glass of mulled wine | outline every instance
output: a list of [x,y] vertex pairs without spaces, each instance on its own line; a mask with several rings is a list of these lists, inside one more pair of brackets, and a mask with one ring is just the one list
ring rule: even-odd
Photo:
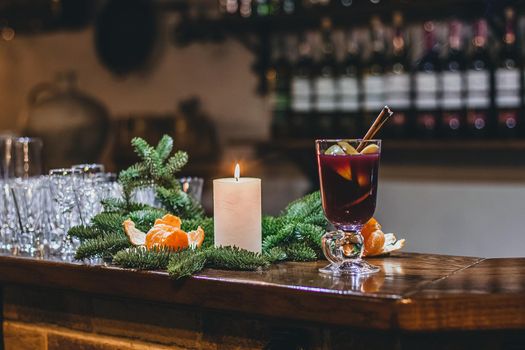
[[368,263],[361,258],[363,253],[364,243],[363,237],[360,232],[362,227],[374,214],[376,203],[378,175],[381,146],[381,140],[339,139],[341,140],[316,140],[316,148],[322,203],[326,218],[335,226],[336,231],[328,232],[323,236],[322,242],[324,254],[331,264],[319,270],[323,272],[335,275],[348,274],[366,274],[378,272],[379,268]]

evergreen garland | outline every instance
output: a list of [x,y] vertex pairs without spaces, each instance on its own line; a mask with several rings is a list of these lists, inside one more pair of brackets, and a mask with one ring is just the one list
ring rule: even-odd
[[[321,238],[327,228],[327,222],[323,214],[319,192],[312,193],[289,204],[279,216],[266,216],[262,218],[263,254],[258,254],[234,247],[213,247],[213,219],[205,216],[202,206],[182,190],[176,175],[188,161],[188,155],[181,150],[172,154],[173,146],[172,138],[165,135],[154,148],[141,138],[133,138],[132,145],[141,160],[119,174],[119,181],[123,189],[123,197],[103,200],[103,212],[95,216],[89,226],[77,226],[70,229],[69,236],[78,238],[81,243],[75,255],[79,260],[94,257],[110,258],[114,264],[127,268],[154,270],[166,270],[174,278],[180,278],[192,275],[206,267],[235,270],[255,270],[283,261],[311,261],[322,257]],[[133,247],[123,229],[123,221],[129,218],[134,221],[139,230],[146,232],[152,227],[156,219],[161,217],[167,213],[171,213],[182,218],[182,230],[189,231],[201,226],[205,232],[205,239],[200,249],[194,250],[175,251],[165,248],[148,250],[143,247]],[[131,201],[135,190],[152,185],[162,208],[157,208]]]

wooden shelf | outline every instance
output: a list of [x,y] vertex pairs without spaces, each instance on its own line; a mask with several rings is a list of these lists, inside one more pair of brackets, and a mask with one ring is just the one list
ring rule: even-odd
[[[416,151],[433,150],[438,151],[442,150],[449,151],[465,150],[476,151],[507,151],[525,151],[525,140],[470,140],[466,139],[462,140],[389,140],[387,139],[382,141],[382,149],[387,151],[398,150],[412,150]],[[279,140],[264,142],[259,144],[260,149],[273,150],[309,150],[315,148],[315,139],[291,139],[289,140]]]

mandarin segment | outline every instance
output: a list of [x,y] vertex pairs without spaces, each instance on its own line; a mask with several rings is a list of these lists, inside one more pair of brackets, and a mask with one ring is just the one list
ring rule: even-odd
[[181,228],[182,223],[180,218],[174,215],[170,214],[166,214],[161,218],[156,220],[154,226],[158,225],[159,224],[164,224],[178,228]]
[[384,233],[380,230],[376,230],[371,233],[368,236],[365,240],[364,245],[364,255],[367,256],[377,255],[382,253],[385,241],[385,237]]
[[361,233],[365,239],[373,232],[377,230],[381,230],[382,227],[381,226],[378,221],[374,218],[371,218],[362,228]]
[[163,225],[156,225],[147,233],[145,241],[146,247],[147,249],[151,249],[155,247],[169,247],[175,250],[179,250],[187,248],[189,246],[187,233],[179,228],[161,224]]

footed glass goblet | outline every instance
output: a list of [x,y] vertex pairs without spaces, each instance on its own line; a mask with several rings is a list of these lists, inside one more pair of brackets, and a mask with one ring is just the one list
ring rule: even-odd
[[381,144],[381,140],[339,139],[337,140],[316,140],[316,149],[322,201],[323,208],[326,218],[335,226],[336,230],[325,234],[322,239],[323,252],[331,264],[319,270],[321,272],[335,275],[350,274],[368,274],[378,272],[379,268],[370,264],[362,259],[364,241],[361,231],[363,225],[373,216],[376,204],[378,175]]

